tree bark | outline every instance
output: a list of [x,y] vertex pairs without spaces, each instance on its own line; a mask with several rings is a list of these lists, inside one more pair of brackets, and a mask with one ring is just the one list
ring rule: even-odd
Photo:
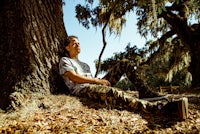
[[36,92],[46,94],[53,92],[64,85],[59,83],[60,79],[58,72],[58,64],[60,56],[58,55],[63,53],[61,45],[65,36],[67,36],[64,26],[63,19],[62,4],[62,0],[19,0],[15,1],[9,0],[1,0],[0,5],[0,64],[1,62],[0,70],[0,108],[5,109],[10,105],[13,107],[23,104],[23,99],[27,97],[29,93]]

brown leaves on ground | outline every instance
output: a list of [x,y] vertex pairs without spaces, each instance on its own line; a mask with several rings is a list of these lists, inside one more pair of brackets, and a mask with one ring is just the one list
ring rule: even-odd
[[26,133],[30,134],[35,133],[72,133],[83,134],[81,133],[92,134],[96,133],[103,134],[101,133],[110,134],[150,133],[200,133],[200,119],[199,96],[190,96],[189,101],[191,101],[189,112],[189,118],[184,121],[181,121],[171,117],[166,117],[158,115],[144,114],[137,114],[129,111],[123,110],[109,109],[109,107],[104,104],[97,102],[92,101],[85,98],[80,99],[76,97],[65,95],[50,95],[45,97],[41,97],[37,100],[38,99],[30,99],[28,103],[20,109],[14,112],[6,113],[0,111],[0,133]]

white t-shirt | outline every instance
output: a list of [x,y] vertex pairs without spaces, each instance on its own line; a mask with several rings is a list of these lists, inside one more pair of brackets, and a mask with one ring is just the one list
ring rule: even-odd
[[65,72],[73,70],[74,71],[78,74],[81,75],[88,77],[92,77],[92,76],[89,65],[76,59],[74,59],[67,57],[63,57],[60,59],[59,68],[59,72],[60,74],[63,78],[65,83],[68,87],[70,90],[72,94],[78,94],[79,91],[88,84],[82,84],[74,83],[73,81],[69,80],[69,78],[63,75]]

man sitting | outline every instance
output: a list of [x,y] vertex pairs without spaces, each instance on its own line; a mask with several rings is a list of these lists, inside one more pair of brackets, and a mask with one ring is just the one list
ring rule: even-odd
[[[176,99],[165,96],[164,97],[152,91],[143,85],[142,82],[138,82],[139,80],[135,74],[133,68],[131,63],[125,60],[125,61],[120,62],[109,71],[107,75],[103,79],[93,78],[91,73],[90,68],[87,64],[79,60],[78,56],[80,52],[80,44],[78,38],[75,36],[68,36],[64,44],[64,48],[66,51],[66,56],[60,59],[59,68],[60,75],[62,76],[65,83],[68,87],[71,93],[72,94],[78,96],[83,96],[87,97],[91,99],[97,99],[103,101],[107,103],[113,107],[120,106],[126,108],[132,109],[134,111],[145,111],[157,113],[173,112],[178,114],[181,119],[186,119],[188,116],[188,98],[180,98]],[[128,69],[128,71],[133,71],[132,73],[129,73],[128,78],[133,82],[137,80],[136,84],[140,84],[141,88],[138,89],[139,93],[139,97],[130,95],[129,93],[117,88],[111,86],[111,82],[113,84],[122,76],[115,76],[116,72],[116,68],[120,68],[119,74],[125,73]],[[138,99],[142,97],[144,99]],[[114,80],[110,78],[114,78]]]

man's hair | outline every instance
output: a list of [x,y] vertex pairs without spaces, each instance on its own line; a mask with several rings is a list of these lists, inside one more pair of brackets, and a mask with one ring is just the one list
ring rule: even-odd
[[69,36],[67,36],[64,43],[65,47],[69,45],[71,40],[71,39],[75,38],[78,39],[78,37],[73,35]]
[[64,48],[69,45],[71,40],[74,38],[78,39],[78,37],[74,35],[70,35],[72,36],[66,36],[65,40],[64,38],[64,44],[63,42],[64,49],[66,56],[69,56],[69,52]]

